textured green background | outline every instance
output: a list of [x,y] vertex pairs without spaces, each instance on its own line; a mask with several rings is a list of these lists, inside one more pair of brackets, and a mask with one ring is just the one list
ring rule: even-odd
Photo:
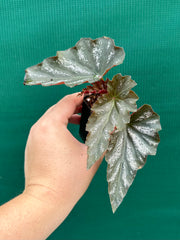
[[[67,94],[79,91],[81,87],[70,88],[63,86],[44,87],[38,86],[29,87],[23,85],[24,71],[27,67],[42,61],[44,58],[55,55],[57,50],[63,50],[72,46],[82,37],[96,38],[104,35],[113,38],[117,46],[125,47],[126,56],[123,64],[113,69],[107,76],[112,77],[116,73],[129,74],[139,85],[134,89],[139,96],[138,107],[145,103],[151,104],[153,108],[161,117],[162,130],[160,134],[161,140],[156,157],[149,157],[144,168],[138,172],[137,176],[125,199],[114,216],[112,213],[107,193],[106,172],[106,162],[103,163],[85,195],[78,203],[63,224],[50,236],[48,240],[71,239],[97,240],[102,239],[106,240],[125,239],[180,239],[180,231],[178,227],[180,223],[180,162],[179,155],[180,135],[179,131],[180,107],[179,92],[180,88],[179,69],[179,43],[180,37],[178,25],[180,7],[177,0],[156,0],[152,1],[140,0],[61,0],[32,0],[28,1],[18,0],[0,0],[0,202],[3,203],[23,191],[24,177],[23,171],[24,151],[26,141],[30,127],[44,112],[50,106]],[[68,127],[79,140],[78,127],[72,125]]]

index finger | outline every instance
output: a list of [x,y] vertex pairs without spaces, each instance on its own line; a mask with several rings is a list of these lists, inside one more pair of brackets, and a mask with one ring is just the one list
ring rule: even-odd
[[81,106],[83,101],[83,95],[80,95],[80,93],[75,93],[73,94],[67,95],[63,98],[57,103],[54,106],[51,113],[53,116],[53,118],[57,120],[57,121],[62,123],[66,125],[67,126],[69,120],[74,113],[77,113]]

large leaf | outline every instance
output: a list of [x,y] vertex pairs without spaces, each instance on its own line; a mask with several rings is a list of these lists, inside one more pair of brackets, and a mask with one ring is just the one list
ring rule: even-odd
[[87,136],[85,144],[88,146],[88,156],[87,165],[89,169],[101,156],[107,149],[108,145],[109,145],[110,135],[115,128],[115,126],[118,130],[122,130],[130,120],[130,116],[129,111],[133,112],[137,110],[136,102],[138,98],[136,94],[132,91],[129,90],[137,84],[132,80],[130,76],[123,76],[120,74],[118,74],[113,77],[112,81],[108,81],[107,94],[104,94],[98,97],[97,101],[93,104],[92,109],[92,113],[90,116],[86,125],[86,131],[89,132]]
[[121,64],[123,62],[125,55],[123,48],[117,47],[114,45],[114,41],[110,38],[106,37],[102,37],[94,40],[87,38],[83,38],[79,40],[75,46],[71,48],[64,51],[58,51],[57,56],[46,58],[43,62],[31,67],[26,69],[26,74],[24,80],[24,85],[32,85],[41,84],[45,86],[60,84],[65,84],[70,87],[81,84],[85,82],[91,83],[100,80],[106,72],[114,66]]
[[159,116],[152,110],[151,106],[147,105],[143,105],[139,110],[131,115],[131,121],[123,131],[119,131],[117,130],[112,134],[110,143],[105,158],[108,164],[107,171],[108,190],[110,198],[112,209],[114,213],[119,206],[127,192],[135,177],[138,169],[142,168],[145,164],[147,155],[155,155],[156,153],[157,146],[160,141],[159,137],[158,132],[161,128]]

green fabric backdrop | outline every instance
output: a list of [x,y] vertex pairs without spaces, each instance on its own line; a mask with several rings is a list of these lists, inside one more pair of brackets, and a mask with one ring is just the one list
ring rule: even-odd
[[[22,0],[0,0],[0,200],[1,204],[22,192],[24,183],[23,163],[24,159],[24,150],[29,130],[31,126],[44,112],[49,107],[67,94],[81,90],[82,86],[73,89],[63,86],[55,86],[49,87],[35,86],[31,87],[23,85],[24,71],[27,67],[40,62],[47,57],[56,55],[56,50],[63,50],[72,46],[82,37],[96,38],[102,36],[108,36],[114,39],[117,46],[123,46],[126,53],[125,62],[108,73],[108,78],[119,72],[130,75],[138,84],[134,90],[139,96],[138,107],[145,103],[151,104],[153,108],[161,117],[162,131],[160,132],[161,142],[156,156],[148,157],[145,167],[139,171],[135,180],[123,202],[115,214],[112,213],[107,192],[106,171],[106,162],[103,163],[88,190],[61,226],[48,238],[49,240],[72,239],[97,240],[102,239],[107,240],[128,239],[139,240],[180,239],[180,179],[179,175],[180,169],[179,149],[180,141],[179,121],[180,117],[180,103],[179,92],[180,88],[179,69],[179,19],[180,6],[177,0],[94,0],[32,0],[28,1]],[[79,140],[78,131],[78,126],[70,125],[69,129]]]

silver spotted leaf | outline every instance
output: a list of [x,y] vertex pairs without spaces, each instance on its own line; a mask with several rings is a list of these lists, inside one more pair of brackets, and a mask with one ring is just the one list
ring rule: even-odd
[[57,56],[46,58],[43,62],[33,66],[27,68],[24,80],[24,85],[35,85],[40,84],[44,86],[47,86],[60,84],[64,84],[70,87],[81,84],[87,82],[91,83],[95,82],[99,80],[113,67],[122,63],[124,59],[125,55],[123,48],[115,46],[114,42],[111,38],[105,37],[101,37],[94,40],[90,38],[83,38],[78,41],[75,46],[64,51],[58,51]]
[[143,105],[138,111],[132,114],[130,122],[124,130],[122,131],[115,130],[111,137],[110,143],[108,149],[106,153],[105,158],[108,164],[107,171],[108,190],[111,204],[113,212],[115,212],[125,196],[136,175],[138,169],[141,169],[144,165],[146,161],[147,155],[155,155],[156,153],[157,147],[160,140],[158,133],[161,129],[160,121],[159,117],[152,109],[150,105]]
[[113,77],[112,81],[108,81],[107,92],[106,94],[102,94],[93,105],[91,109],[92,113],[90,116],[86,125],[86,131],[89,132],[87,136],[85,144],[88,146],[88,152],[87,167],[90,168],[102,155],[107,149],[109,144],[110,135],[116,127],[119,131],[120,130],[124,129],[126,125],[130,120],[130,116],[129,111],[133,112],[137,110],[136,102],[138,99],[137,95],[132,91],[129,90],[137,84],[132,80],[130,76],[123,76],[120,74],[118,74]]

